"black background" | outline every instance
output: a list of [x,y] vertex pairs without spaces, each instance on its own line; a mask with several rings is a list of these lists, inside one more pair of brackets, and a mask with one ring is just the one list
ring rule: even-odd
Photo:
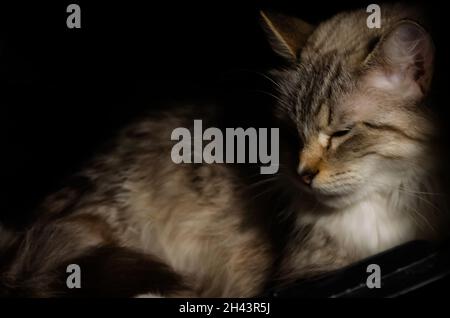
[[[33,209],[46,194],[56,188],[64,179],[78,168],[98,147],[131,118],[167,99],[177,98],[190,99],[217,93],[226,94],[233,91],[252,91],[258,78],[257,73],[277,65],[279,59],[272,53],[259,25],[259,9],[269,8],[300,17],[312,23],[316,23],[346,9],[364,7],[374,1],[257,1],[253,0],[231,1],[216,0],[207,2],[189,1],[145,2],[119,1],[43,1],[0,3],[0,63],[1,173],[0,221],[13,225],[24,225]],[[436,44],[437,57],[434,96],[434,104],[444,120],[449,118],[445,105],[447,100],[448,48],[446,44],[449,32],[447,15],[442,2],[422,3],[431,19],[431,31]],[[81,29],[67,29],[66,24],[66,6],[72,2],[81,6]],[[258,105],[249,103],[246,108],[238,108],[242,114],[258,116]],[[236,107],[237,103],[230,103],[230,108]]]

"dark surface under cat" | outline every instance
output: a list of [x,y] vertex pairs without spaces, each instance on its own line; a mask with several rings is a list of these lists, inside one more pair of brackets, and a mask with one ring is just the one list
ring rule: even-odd
[[[325,297],[338,298],[357,298],[386,297],[390,298],[403,297],[440,297],[450,282],[450,242],[437,246],[427,241],[413,241],[371,257],[345,268],[310,281],[301,281],[281,289],[271,290],[264,296],[278,298],[321,298]],[[367,269],[370,264],[377,264],[381,270],[380,280],[381,284],[380,288],[368,288],[367,281],[370,273]]]

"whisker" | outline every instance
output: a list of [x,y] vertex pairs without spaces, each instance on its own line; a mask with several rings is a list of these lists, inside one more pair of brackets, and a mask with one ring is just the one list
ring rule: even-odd
[[[441,209],[440,209],[430,201],[425,198],[424,199],[424,195],[437,195],[437,194],[432,192],[428,193],[424,192],[408,190],[400,186],[396,188],[396,189],[402,193],[406,194],[418,199],[427,204],[431,207],[436,211],[440,213],[442,213]],[[380,182],[374,182],[372,183],[377,184],[381,186],[389,186],[388,184],[384,184]]]
[[411,207],[410,206],[410,210],[416,213],[413,215],[419,216],[421,220],[425,223],[425,225],[432,229],[435,232],[437,232],[435,227],[430,223],[424,215],[417,210]]
[[291,106],[279,97],[275,95],[272,93],[261,90],[251,90],[254,92],[264,94],[268,96],[273,98],[282,105],[286,107],[287,107]]

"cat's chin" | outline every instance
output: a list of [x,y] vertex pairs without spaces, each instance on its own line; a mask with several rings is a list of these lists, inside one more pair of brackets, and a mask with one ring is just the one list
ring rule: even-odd
[[331,192],[314,186],[310,187],[302,183],[297,180],[294,181],[298,188],[301,192],[319,203],[324,206],[333,209],[341,209],[355,204],[365,199],[365,191],[357,190],[342,192]]
[[317,191],[312,190],[313,195],[318,202],[323,205],[330,208],[337,209],[341,209],[353,205],[362,200],[364,196],[360,192],[338,193],[325,193]]
[[351,205],[355,203],[356,201],[357,200],[352,200],[345,196],[341,196],[335,195],[337,196],[332,196],[316,195],[315,197],[317,201],[321,203],[324,206],[335,209],[341,209]]

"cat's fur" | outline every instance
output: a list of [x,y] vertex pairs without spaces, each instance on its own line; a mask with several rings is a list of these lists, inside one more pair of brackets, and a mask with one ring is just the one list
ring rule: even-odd
[[[443,231],[444,211],[437,200],[440,192],[436,177],[437,157],[434,146],[435,127],[424,103],[430,84],[433,56],[431,39],[422,27],[406,18],[420,22],[415,15],[403,9],[383,7],[382,29],[368,29],[365,24],[367,15],[364,10],[338,15],[315,28],[295,19],[264,14],[263,18],[275,48],[289,61],[286,68],[272,73],[278,88],[277,116],[298,142],[300,148],[284,148],[285,159],[276,178],[259,183],[257,189],[273,190],[272,197],[285,193],[281,204],[266,204],[257,212],[247,193],[248,185],[230,164],[174,164],[170,158],[172,130],[177,127],[192,127],[192,119],[200,117],[190,108],[150,117],[133,124],[120,134],[111,150],[99,156],[77,176],[74,184],[49,197],[41,208],[42,216],[29,230],[19,236],[0,237],[3,248],[0,284],[0,293],[6,296],[105,295],[134,296],[145,293],[167,296],[225,296],[242,297],[259,295],[272,278],[285,282],[335,269],[385,249],[413,239],[437,239]],[[83,281],[81,290],[70,290],[65,287],[65,267],[71,263],[81,264]],[[272,236],[286,231],[274,229],[279,219],[291,220],[286,242],[277,245]],[[203,115],[205,125],[214,125],[215,115]]]

